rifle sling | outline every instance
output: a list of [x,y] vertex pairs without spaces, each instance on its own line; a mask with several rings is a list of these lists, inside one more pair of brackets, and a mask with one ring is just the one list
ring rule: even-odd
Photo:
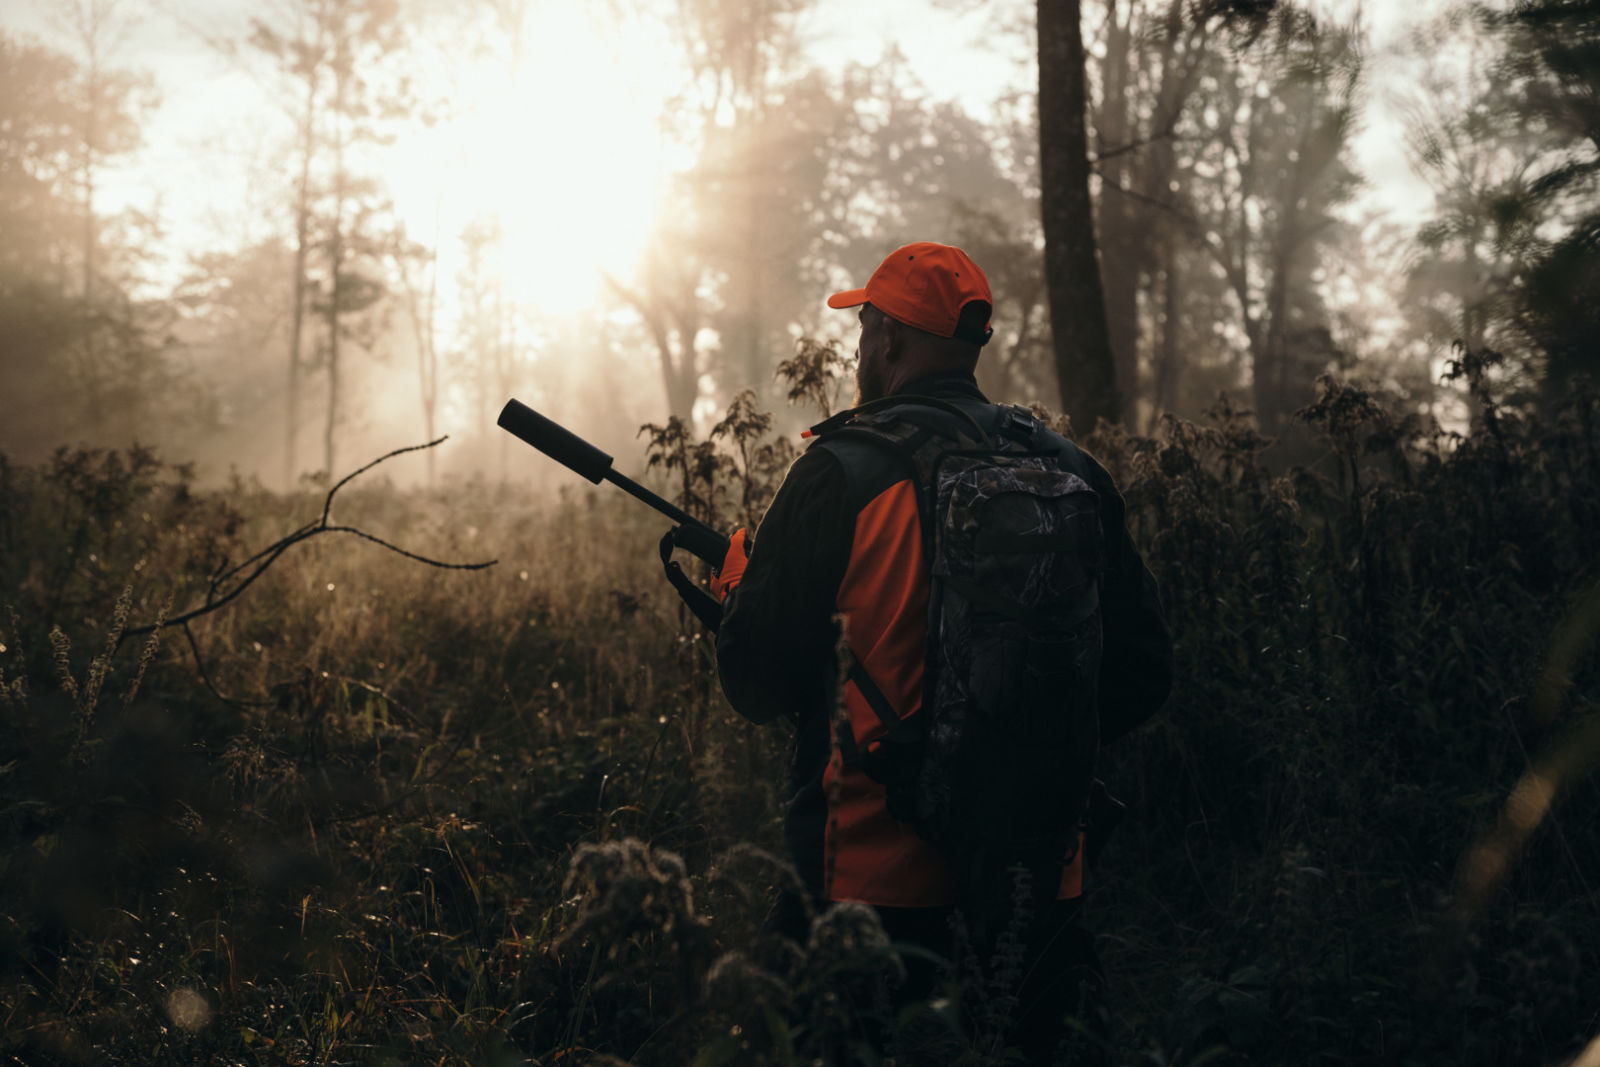
[[691,580],[678,563],[671,558],[675,545],[675,529],[667,532],[660,541],[660,553],[667,579],[700,622],[713,635],[719,630],[723,610],[717,600]]
[[[888,699],[852,652],[847,652],[849,663],[847,678],[853,684],[884,727],[887,739],[895,743],[910,743],[920,740],[921,733],[920,724],[909,723],[898,715]],[[860,764],[861,752],[855,739],[853,727],[838,731],[841,750],[846,764]]]

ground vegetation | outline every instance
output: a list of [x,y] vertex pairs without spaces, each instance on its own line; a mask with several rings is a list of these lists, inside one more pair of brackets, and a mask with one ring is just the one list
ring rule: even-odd
[[[1003,1062],[1005,990],[965,969],[968,1011],[948,996],[908,1015],[886,1011],[899,967],[870,913],[845,905],[817,915],[806,945],[763,932],[775,891],[794,878],[778,844],[786,733],[740,722],[714,686],[710,644],[660,578],[654,517],[618,492],[574,487],[551,500],[484,483],[399,492],[375,469],[326,494],[277,495],[246,482],[207,492],[149,452],[64,451],[39,466],[0,465],[5,730],[0,746],[3,1051],[20,1062],[877,1063],[875,1047],[909,1062]],[[1126,488],[1131,528],[1159,579],[1178,641],[1178,689],[1161,717],[1104,755],[1103,775],[1134,812],[1091,875],[1089,915],[1112,978],[1117,1063],[1549,1064],[1574,1055],[1595,1028],[1597,918],[1593,700],[1600,398],[1576,390],[1556,414],[1536,420],[1497,406],[1469,437],[1455,437],[1355,386],[1328,379],[1297,419],[1324,442],[1314,463],[1282,470],[1250,414],[1223,398],[1201,422],[1167,418],[1152,437],[1108,430],[1087,440]],[[745,401],[702,443],[679,424],[651,429],[661,487],[722,524],[747,521],[775,480],[770,422]],[[238,597],[179,626],[151,628],[218,600],[219,579],[273,544],[282,552]],[[297,522],[358,529],[435,562],[499,562],[479,571],[441,569],[347,533],[283,540]],[[813,344],[792,367],[797,393],[826,383],[830,349]]]

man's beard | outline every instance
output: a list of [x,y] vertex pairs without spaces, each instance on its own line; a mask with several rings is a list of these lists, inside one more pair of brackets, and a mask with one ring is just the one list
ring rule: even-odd
[[887,395],[885,385],[875,365],[870,365],[863,359],[858,358],[856,373],[856,393],[854,403],[856,407],[882,398]]

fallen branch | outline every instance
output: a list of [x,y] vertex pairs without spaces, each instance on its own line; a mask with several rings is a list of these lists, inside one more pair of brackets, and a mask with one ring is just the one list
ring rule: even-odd
[[219,610],[232,602],[291,547],[322,533],[349,533],[410,559],[441,569],[480,570],[495,565],[497,560],[472,563],[458,563],[436,560],[404,549],[356,527],[330,524],[331,505],[337,492],[355,478],[395,456],[435,447],[447,439],[447,434],[424,444],[396,449],[370,462],[342,478],[328,490],[320,518],[302,526],[233,567],[227,567],[225,560],[211,579],[202,605],[157,623],[124,630],[118,642],[165,627],[186,626],[192,620]]
[[192,653],[200,681],[217,699],[225,703],[241,707],[265,707],[271,705],[272,701],[245,700],[227,697],[212,682],[196,638],[188,624],[184,622],[183,629]]

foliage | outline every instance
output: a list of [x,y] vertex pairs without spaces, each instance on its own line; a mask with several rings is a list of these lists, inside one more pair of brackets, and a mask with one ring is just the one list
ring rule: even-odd
[[0,33],[0,231],[6,235],[0,253],[0,372],[8,383],[0,408],[0,444],[8,453],[39,461],[57,441],[146,441],[205,418],[200,393],[176,373],[168,330],[171,315],[164,303],[135,296],[153,221],[132,209],[113,215],[96,212],[94,185],[104,162],[132,151],[140,141],[139,119],[149,100],[145,78],[110,67],[104,51],[108,9],[99,4],[78,4],[65,11],[84,56],[74,57]]
[[[853,1063],[891,1047],[907,1062],[997,1063],[1004,1036],[941,1000],[899,1015],[890,1010],[899,964],[869,911],[844,906],[814,917],[806,945],[765,929],[773,892],[796,878],[778,852],[784,735],[739,723],[705,681],[712,666],[653,566],[654,523],[629,499],[586,489],[546,503],[503,489],[404,494],[351,486],[345,520],[376,526],[433,555],[494,552],[499,568],[471,574],[426,570],[365,545],[313,542],[269,571],[232,608],[195,623],[196,642],[106,643],[204,588],[221,561],[321,503],[249,488],[202,494],[152,455],[64,454],[46,468],[0,466],[3,596],[17,608],[0,623],[0,683],[9,727],[0,741],[0,1001],[8,1023],[0,1048],[25,1062],[405,1062]],[[1593,784],[1571,781],[1495,894],[1461,915],[1455,867],[1531,760],[1594,722],[1594,657],[1568,654],[1566,696],[1529,708],[1553,627],[1599,576],[1600,398],[1583,391],[1545,420],[1506,410],[1460,439],[1352,385],[1328,380],[1299,418],[1327,443],[1313,465],[1281,472],[1250,414],[1221,401],[1200,424],[1169,417],[1148,439],[1109,428],[1089,444],[1124,486],[1131,528],[1159,579],[1178,641],[1180,687],[1165,715],[1106,754],[1105,776],[1136,810],[1091,881],[1090,921],[1112,977],[1119,1063],[1544,1064],[1589,1037],[1600,940],[1584,858],[1598,847]],[[741,399],[706,442],[670,426],[651,429],[658,460],[708,519],[739,522],[773,490],[766,416]]]
[[[796,453],[787,438],[766,439],[774,421],[771,415],[757,409],[754,393],[746,390],[736,397],[722,420],[712,427],[706,440],[695,442],[691,428],[674,416],[664,425],[646,424],[639,432],[648,439],[647,468],[662,467],[668,472],[677,471],[679,500],[687,512],[715,527],[743,526],[754,529]],[[803,355],[785,366],[795,369],[796,390],[804,390],[798,376],[806,373]]]
[[1508,11],[1487,16],[1490,25],[1505,38],[1506,52],[1497,72],[1512,85],[1512,120],[1541,134],[1546,157],[1527,189],[1525,211],[1548,224],[1545,232],[1536,234],[1518,290],[1518,325],[1545,357],[1543,382],[1546,398],[1557,397],[1574,377],[1592,373],[1600,334],[1600,315],[1587,303],[1570,295],[1592,290],[1600,274],[1600,212],[1593,207],[1600,184],[1600,125],[1597,121],[1595,97],[1600,88],[1600,4],[1592,0],[1523,0]]
[[826,341],[804,336],[797,343],[795,356],[779,363],[775,375],[789,384],[786,399],[791,404],[800,403],[817,410],[823,418],[830,417],[840,404],[840,387],[850,370],[848,358],[844,356],[838,341]]
[[[1490,348],[1504,357],[1494,376],[1500,397],[1532,397],[1553,405],[1573,379],[1592,373],[1598,325],[1592,308],[1573,294],[1590,291],[1600,266],[1595,237],[1600,221],[1593,207],[1600,160],[1593,101],[1600,82],[1600,6],[1589,0],[1527,0],[1506,6],[1472,5],[1419,36],[1425,86],[1412,119],[1413,159],[1437,196],[1436,216],[1419,229],[1408,295],[1417,301],[1411,313],[1439,348],[1459,340],[1475,353]],[[1453,72],[1447,58],[1464,54],[1472,60]]]

